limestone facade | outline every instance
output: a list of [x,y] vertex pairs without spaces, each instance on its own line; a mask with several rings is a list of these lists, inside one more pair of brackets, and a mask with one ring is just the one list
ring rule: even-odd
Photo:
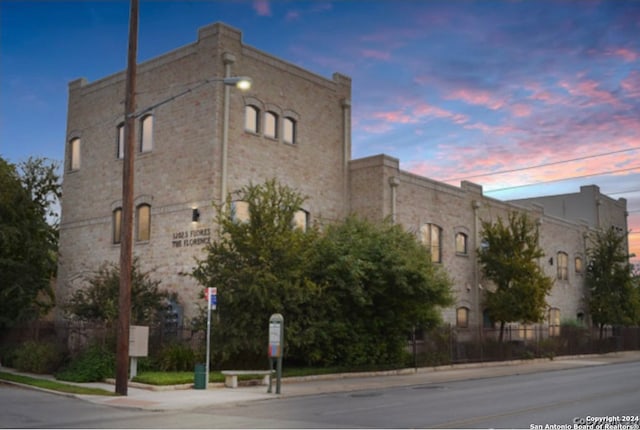
[[[549,308],[559,310],[562,319],[585,315],[583,273],[575,270],[575,259],[585,257],[585,233],[591,228],[612,225],[626,229],[626,202],[600,195],[596,187],[587,187],[575,196],[556,197],[505,202],[483,196],[482,186],[464,181],[459,188],[399,170],[399,160],[383,154],[351,161],[351,79],[336,72],[329,80],[244,44],[239,31],[219,23],[199,29],[197,41],[138,65],[137,102],[139,115],[136,122],[137,142],[152,137],[145,151],[135,148],[135,206],[150,208],[150,236],[134,242],[134,252],[144,270],[154,269],[164,288],[177,292],[186,317],[196,315],[201,289],[188,275],[207,242],[215,238],[213,202],[251,182],[260,183],[273,177],[308,197],[304,208],[311,221],[323,224],[337,221],[354,212],[373,220],[391,219],[420,236],[425,224],[438,227],[441,237],[441,262],[455,282],[456,306],[444,311],[444,320],[456,325],[461,308],[466,309],[470,331],[483,326],[482,303],[483,285],[476,257],[480,234],[480,222],[506,216],[512,210],[527,210],[539,224],[545,258],[540,263],[548,275],[557,278],[559,252],[568,255],[567,279],[557,280],[548,301]],[[120,246],[114,239],[114,217],[122,203],[122,160],[119,156],[119,127],[124,121],[125,74],[120,72],[91,83],[81,78],[70,83],[57,293],[59,304],[104,262],[118,262]],[[226,76],[251,76],[253,87],[247,93],[227,87],[219,80]],[[257,112],[257,130],[247,125],[247,105]],[[575,217],[593,209],[593,215],[583,220]],[[142,127],[148,114],[152,119],[152,127]],[[191,215],[197,207],[201,217],[194,222]],[[460,250],[460,236],[465,238],[465,250]],[[578,200],[583,207],[571,213]],[[276,117],[275,128],[267,123]],[[228,105],[228,123],[224,115]]]

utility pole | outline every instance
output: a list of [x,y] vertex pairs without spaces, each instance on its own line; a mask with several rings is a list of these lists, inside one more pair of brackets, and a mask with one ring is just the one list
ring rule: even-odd
[[129,37],[128,44],[128,58],[126,76],[125,110],[123,175],[122,190],[122,220],[120,258],[120,277],[118,311],[116,365],[116,380],[115,393],[127,396],[128,384],[130,319],[131,315],[131,275],[132,267],[134,174],[135,119],[135,94],[137,63],[138,13],[138,0],[131,0],[130,7]]

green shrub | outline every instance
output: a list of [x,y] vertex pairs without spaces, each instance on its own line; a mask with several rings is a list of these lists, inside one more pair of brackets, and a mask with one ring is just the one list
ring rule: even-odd
[[41,374],[54,372],[60,366],[64,359],[64,354],[61,348],[55,343],[47,341],[43,342],[33,341],[27,341],[18,347],[15,352],[13,358],[13,365],[17,370]]
[[163,348],[160,352],[157,362],[161,370],[166,371],[193,371],[197,360],[196,354],[190,346],[178,343],[173,343]]
[[57,379],[73,382],[91,382],[102,381],[109,377],[113,377],[115,373],[115,356],[114,352],[98,344],[91,346],[70,363],[68,367],[55,375]]

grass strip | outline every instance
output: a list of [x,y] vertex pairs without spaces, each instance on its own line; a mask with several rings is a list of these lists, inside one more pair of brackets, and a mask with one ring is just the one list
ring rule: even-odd
[[113,392],[98,388],[88,387],[66,384],[49,380],[36,378],[4,372],[0,372],[0,380],[10,381],[55,391],[74,394],[87,395],[115,396],[117,394]]

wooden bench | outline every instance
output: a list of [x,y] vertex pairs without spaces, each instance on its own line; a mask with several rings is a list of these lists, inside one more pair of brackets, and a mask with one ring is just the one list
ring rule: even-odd
[[238,376],[243,375],[248,375],[263,376],[262,385],[269,385],[269,379],[271,375],[276,372],[273,370],[224,370],[221,372],[225,377],[225,387],[234,388],[238,388]]

